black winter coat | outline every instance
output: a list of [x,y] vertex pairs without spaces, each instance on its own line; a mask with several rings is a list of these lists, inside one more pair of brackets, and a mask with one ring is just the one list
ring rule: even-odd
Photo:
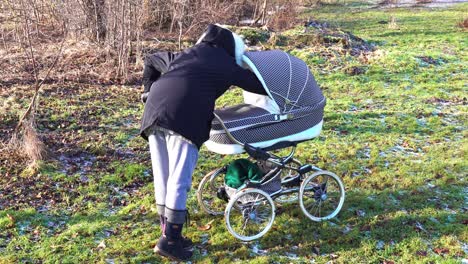
[[217,44],[216,41],[227,41],[219,38],[215,38],[199,44],[182,52],[175,54],[168,52],[158,53],[148,56],[145,62],[144,79],[145,90],[150,90],[145,106],[140,133],[147,140],[145,130],[154,125],[162,127],[173,131],[192,141],[199,148],[208,139],[216,100],[232,85],[238,86],[248,91],[260,94],[266,94],[261,84],[253,73],[238,66],[231,52],[227,52],[224,45]]

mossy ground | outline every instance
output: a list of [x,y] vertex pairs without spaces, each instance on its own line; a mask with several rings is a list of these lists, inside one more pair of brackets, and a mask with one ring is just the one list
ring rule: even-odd
[[[329,222],[315,223],[306,219],[296,204],[286,205],[281,209],[270,232],[256,242],[244,243],[236,240],[228,233],[222,218],[212,218],[199,210],[193,190],[188,203],[191,210],[192,225],[184,232],[197,244],[193,261],[197,263],[227,263],[235,261],[254,263],[326,263],[459,263],[468,258],[468,196],[466,151],[467,105],[467,34],[456,25],[466,16],[467,3],[438,9],[369,9],[360,2],[346,5],[325,5],[304,15],[351,33],[375,45],[375,50],[355,55],[333,49],[321,53],[311,46],[280,47],[305,60],[311,68],[327,99],[324,128],[320,138],[298,145],[297,158],[334,172],[342,178],[346,186],[346,201],[341,213]],[[138,103],[139,92],[138,87],[103,85],[81,85],[70,83],[46,85],[41,96],[37,123],[42,138],[54,155],[53,160],[42,163],[38,175],[21,174],[22,169],[5,162],[0,167],[0,185],[0,263],[24,262],[29,263],[158,263],[166,261],[151,251],[160,233],[153,195],[153,185],[146,142],[137,135],[143,106]],[[13,126],[31,93],[26,86],[17,85],[8,88],[0,99],[2,127]],[[202,148],[192,187],[197,186],[204,174],[237,157],[216,155]],[[218,106],[240,101],[240,90],[234,89],[219,99]],[[389,16],[396,17],[397,27],[388,28]],[[213,219],[212,228],[206,231],[198,229]],[[302,29],[298,28],[284,35],[301,35]]]

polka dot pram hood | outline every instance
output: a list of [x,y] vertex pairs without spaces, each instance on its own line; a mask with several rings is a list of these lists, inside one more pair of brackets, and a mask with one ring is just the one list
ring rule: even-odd
[[[267,148],[277,143],[286,141],[295,142],[311,139],[319,135],[323,124],[323,111],[326,100],[308,67],[303,61],[283,51],[277,50],[268,51],[246,52],[243,57],[244,67],[248,68],[254,72],[266,90],[268,96],[258,95],[244,92],[244,104],[229,107],[215,110],[215,112],[221,119],[230,132],[238,141],[258,147]],[[209,140],[205,144],[209,150],[223,154],[234,154],[243,152],[243,148],[229,139],[219,120],[214,118]]]
[[244,61],[250,69],[254,71],[259,79],[261,79],[266,91],[278,106],[280,113],[284,114],[289,113],[302,108],[315,106],[324,103],[325,99],[314,78],[305,62],[283,51],[277,50],[272,51],[250,52],[245,53]]

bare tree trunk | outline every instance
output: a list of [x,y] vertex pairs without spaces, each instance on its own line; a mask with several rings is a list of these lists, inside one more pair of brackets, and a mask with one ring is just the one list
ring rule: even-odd
[[178,42],[179,50],[181,50],[182,49],[181,44],[182,35],[183,31],[183,21],[185,13],[186,7],[186,0],[183,0],[181,3],[182,7],[181,7],[182,9],[179,14],[178,22],[179,28],[179,33]]
[[267,0],[264,0],[261,11],[258,17],[253,23],[254,24],[258,23],[259,19],[263,25],[265,22],[266,12],[267,4]]
[[88,27],[91,29],[89,37],[93,40],[99,42],[104,42],[107,32],[106,17],[105,0],[82,0],[84,4]]
[[172,16],[171,23],[169,31],[171,34],[173,31],[174,25],[176,21],[177,17],[177,1],[172,1],[172,9],[173,13]]
[[255,18],[257,17],[258,7],[258,1],[255,1],[254,13],[253,14],[252,19],[252,23],[249,25],[254,26],[255,22],[256,22]]

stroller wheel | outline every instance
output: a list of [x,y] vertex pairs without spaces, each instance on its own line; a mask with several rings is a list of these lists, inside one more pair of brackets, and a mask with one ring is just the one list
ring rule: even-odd
[[306,177],[302,184],[299,193],[299,200],[301,209],[306,216],[313,221],[322,221],[330,219],[336,216],[343,206],[345,195],[344,185],[339,177],[333,173],[326,171],[318,171]]
[[275,207],[273,201],[269,195],[260,189],[248,188],[237,192],[230,200],[226,208],[225,215],[225,222],[230,233],[235,237],[243,241],[251,241],[259,238],[268,232],[272,225],[275,217]]
[[220,177],[225,173],[225,168],[221,168],[211,172],[206,175],[202,180],[199,185],[197,192],[197,199],[200,206],[202,210],[211,215],[223,215],[227,200],[225,200],[218,194],[223,190],[224,182],[224,177]]

